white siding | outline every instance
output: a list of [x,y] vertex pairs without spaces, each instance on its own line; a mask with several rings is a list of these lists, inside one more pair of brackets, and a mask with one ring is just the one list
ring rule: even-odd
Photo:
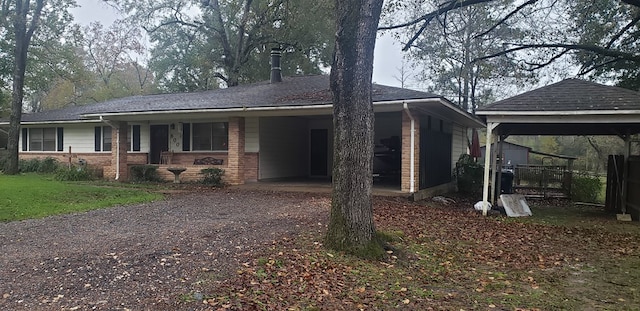
[[295,177],[308,176],[308,128],[306,119],[294,117],[266,117],[260,119],[259,124],[260,151],[259,162],[259,179]]
[[[64,150],[68,151],[70,146],[73,153],[84,153],[95,152],[95,136],[94,128],[97,126],[102,126],[104,124],[96,123],[94,124],[89,124],[67,125],[64,128]],[[115,137],[114,142],[115,144]]]
[[255,117],[251,117],[249,118],[245,118],[245,152],[259,152],[259,118]]
[[[171,123],[175,126],[172,128],[169,124],[169,150],[175,152],[180,152],[184,149],[182,147],[183,140],[182,135],[183,127],[182,129],[183,123],[181,122]],[[148,150],[147,153],[150,149],[150,126],[146,126],[144,130],[141,127],[141,150]],[[144,149],[143,145],[147,148]]]
[[[63,127],[63,152],[69,152],[69,148],[71,147],[71,152],[76,153],[91,153],[95,152],[95,127],[100,126],[109,128],[109,126],[103,123],[87,123],[85,124],[74,124],[54,125],[56,124],[37,126],[26,126],[23,128]],[[141,143],[141,152],[149,152],[149,125],[141,125],[140,137]],[[19,150],[22,150],[22,132],[19,143]],[[115,145],[115,136],[112,141]],[[131,123],[128,125],[132,125],[136,123]],[[100,152],[103,153],[111,153],[109,152]]]
[[[23,126],[23,128],[40,128],[63,127],[63,152],[68,152],[70,146],[73,153],[81,153],[94,152],[94,127],[102,125],[99,123],[90,123],[88,124],[71,124],[59,125],[53,124],[34,126]],[[19,149],[22,153],[22,142],[24,138],[20,132]]]
[[456,168],[456,164],[461,154],[467,154],[467,134],[466,136],[467,129],[455,123],[452,130],[452,168]]
[[[148,124],[139,124],[140,126],[140,152],[144,153],[148,153],[150,150],[150,128]],[[133,125],[137,123],[131,123],[128,125]],[[181,145],[181,141],[180,138],[178,141],[179,141]]]

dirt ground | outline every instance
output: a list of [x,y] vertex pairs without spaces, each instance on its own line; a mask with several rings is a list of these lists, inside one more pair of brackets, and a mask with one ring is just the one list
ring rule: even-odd
[[290,235],[310,226],[323,226],[328,215],[326,194],[311,195],[303,193],[291,194],[227,189],[209,192],[172,195],[163,201],[133,206],[110,208],[83,213],[0,224],[0,310],[173,310],[180,299],[179,293],[187,292],[204,270],[223,278],[233,272],[235,268],[257,248],[284,235]]

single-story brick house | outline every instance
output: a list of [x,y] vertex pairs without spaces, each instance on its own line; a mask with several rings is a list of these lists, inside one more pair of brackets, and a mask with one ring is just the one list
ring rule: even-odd
[[[229,88],[198,92],[135,96],[111,100],[99,103],[23,115],[20,143],[20,158],[53,157],[63,162],[84,160],[89,165],[100,168],[107,179],[127,180],[131,165],[158,164],[163,178],[174,178],[165,168],[177,166],[187,168],[180,178],[186,181],[199,179],[200,169],[210,166],[224,168],[227,183],[238,184],[253,181],[293,178],[331,177],[333,129],[331,95],[328,75],[287,77]],[[388,86],[373,85],[376,148],[374,166],[375,177],[392,182],[399,190],[408,193],[437,186],[451,185],[453,168],[460,154],[467,152],[467,129],[485,127],[481,121],[438,95]],[[223,164],[201,163],[196,160],[205,158],[221,159]],[[0,128],[8,126],[7,122],[0,122]]]

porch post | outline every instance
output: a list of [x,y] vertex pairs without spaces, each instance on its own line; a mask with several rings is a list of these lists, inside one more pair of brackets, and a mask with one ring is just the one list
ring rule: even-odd
[[244,184],[244,167],[245,145],[245,119],[242,117],[230,117],[228,122],[229,126],[228,131],[228,148],[227,169],[225,173],[228,177],[227,181],[233,185]]
[[419,190],[420,172],[419,168],[420,142],[420,127],[419,120],[414,118],[406,108],[402,114],[402,118],[401,133],[402,137],[401,146],[401,192],[413,193]]
[[623,138],[625,143],[624,154],[623,170],[622,191],[621,199],[622,203],[622,210],[623,214],[628,213],[627,206],[628,183],[629,165],[629,160],[631,144],[631,136],[627,134]]
[[115,169],[115,179],[118,181],[128,181],[128,157],[127,150],[128,146],[127,142],[128,128],[128,122],[115,122],[112,126],[112,146],[111,150],[112,158],[112,165]]
[[[503,135],[498,135],[497,138],[499,140],[497,148],[498,148],[495,159],[496,163],[493,167],[495,168],[493,175],[493,179],[491,183],[495,185],[495,191],[492,191],[491,199],[492,203],[496,203],[501,193],[502,185],[502,177],[503,155],[503,143],[504,139],[505,139]],[[498,197],[496,199],[496,192]]]
[[493,156],[491,153],[491,146],[493,139],[493,131],[500,123],[491,123],[491,122],[487,124],[487,129],[485,155],[484,173],[483,190],[483,215],[486,216],[488,210],[489,188],[489,184],[490,166],[493,161],[489,160]]

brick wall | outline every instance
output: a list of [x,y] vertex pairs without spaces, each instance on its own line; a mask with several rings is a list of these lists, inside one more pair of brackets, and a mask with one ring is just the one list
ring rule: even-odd
[[[402,116],[402,144],[401,151],[402,149],[401,161],[401,192],[410,192],[410,186],[411,148],[411,120],[406,111],[403,111]],[[417,191],[419,187],[419,172],[420,138],[420,123],[417,117],[417,113],[413,113],[414,121],[414,191]]]
[[99,175],[103,174],[103,167],[111,165],[111,154],[107,153],[71,153],[55,152],[45,153],[39,152],[37,153],[20,153],[19,155],[20,159],[28,160],[31,159],[44,159],[48,157],[56,159],[60,163],[64,165],[70,162],[73,165],[78,165],[80,158],[86,161],[88,167],[92,169]]
[[[128,163],[123,167],[127,167],[127,172],[129,172],[129,166],[134,165],[143,165],[148,163],[148,153],[128,153],[127,156]],[[110,154],[108,164],[102,167],[103,178],[111,180],[114,180],[116,176],[116,167],[111,165],[111,156]],[[125,181],[121,178],[120,180]]]
[[[227,154],[196,153],[185,153],[174,153],[171,165],[158,165],[158,172],[160,177],[166,181],[174,181],[174,174],[170,172],[166,168],[173,167],[183,167],[188,169],[179,175],[182,182],[197,182],[202,179],[201,170],[207,168],[219,168],[225,170],[225,174],[222,179],[226,182],[231,183],[230,177],[227,173],[229,169],[227,161]],[[258,172],[259,154],[257,153],[245,153],[244,160],[244,168],[245,170],[243,175],[245,179],[238,184],[241,184],[247,181],[257,181]],[[205,157],[212,157],[218,159],[223,159],[223,165],[194,165],[193,163],[195,159],[203,158]],[[146,164],[146,159],[145,162],[135,164]],[[129,154],[129,159],[131,160],[131,154]],[[130,170],[132,165],[128,165]]]
[[236,184],[243,184],[245,179],[244,177],[245,137],[245,133],[244,118],[240,117],[229,117],[228,142],[228,151],[227,168],[225,174],[228,183],[233,185]]
[[195,159],[201,159],[207,157],[223,160],[223,165],[226,166],[228,162],[228,158],[227,153],[195,152],[174,152],[171,158],[171,165],[176,166],[186,166],[193,165]]
[[244,181],[258,181],[259,165],[259,153],[245,153],[244,162]]
[[[116,124],[117,128],[112,128],[112,160],[111,162],[113,166],[114,174],[118,167],[116,164],[119,160],[119,180],[123,181],[127,181],[129,172],[128,167],[128,154],[127,150],[128,146],[127,138],[128,130],[128,122],[120,122]],[[117,145],[118,143],[117,136],[119,130],[119,149]]]

